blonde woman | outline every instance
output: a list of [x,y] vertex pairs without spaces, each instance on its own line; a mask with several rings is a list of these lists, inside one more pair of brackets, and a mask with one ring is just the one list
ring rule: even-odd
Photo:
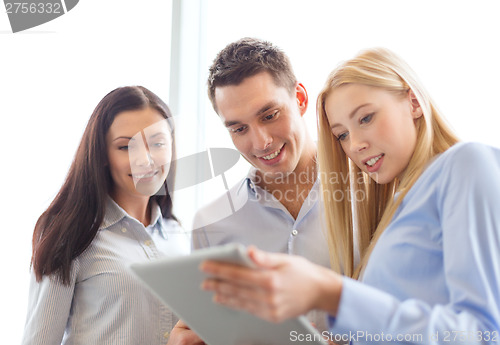
[[[319,155],[323,194],[329,230],[332,263],[337,272],[343,272],[346,277],[315,265],[302,258],[266,253],[250,247],[249,254],[261,270],[252,270],[210,262],[203,263],[202,269],[215,277],[205,281],[203,288],[215,291],[215,301],[235,308],[244,309],[261,317],[275,322],[299,315],[313,309],[321,309],[329,312],[330,340],[358,343],[497,344],[500,338],[500,150],[480,144],[460,143],[444,122],[433,102],[405,63],[387,49],[371,49],[344,63],[332,72],[318,99],[319,135]],[[356,270],[353,249],[355,241],[360,245],[361,263]],[[353,239],[353,218],[357,222],[358,240]]]

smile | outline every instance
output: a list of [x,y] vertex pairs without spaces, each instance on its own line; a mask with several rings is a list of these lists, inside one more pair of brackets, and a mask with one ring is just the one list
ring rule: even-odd
[[278,156],[281,151],[281,148],[279,149],[273,153],[270,154],[266,156],[261,157],[262,159],[269,160],[273,159]]
[[367,165],[371,167],[380,159],[384,156],[384,154],[380,154],[379,156],[372,158],[365,163]]
[[157,171],[151,171],[151,172],[140,174],[132,174],[131,176],[135,179],[142,179],[149,178],[154,176],[159,172]]

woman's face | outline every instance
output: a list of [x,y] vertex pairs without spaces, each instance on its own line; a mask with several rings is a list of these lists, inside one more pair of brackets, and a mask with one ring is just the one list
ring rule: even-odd
[[172,158],[172,140],[170,128],[166,119],[157,111],[151,108],[120,112],[115,118],[106,136],[109,167],[113,183],[112,196],[115,200],[120,199],[134,197],[148,198],[156,193],[162,186],[167,176]]
[[368,174],[376,182],[382,184],[389,183],[404,172],[411,158],[415,148],[417,139],[415,120],[422,115],[421,109],[412,91],[408,92],[405,96],[396,95],[381,88],[377,88],[359,84],[348,84],[340,87],[332,92],[326,99],[325,108],[328,120],[333,134],[339,141],[345,153],[360,169]]

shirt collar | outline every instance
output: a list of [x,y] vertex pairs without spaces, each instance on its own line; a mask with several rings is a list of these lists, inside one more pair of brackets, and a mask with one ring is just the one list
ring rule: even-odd
[[[254,194],[256,194],[259,187],[256,182],[257,178],[257,170],[256,168],[252,166],[249,171],[246,178],[242,181],[241,185],[238,188],[237,193],[240,193],[242,188],[246,185],[248,190],[249,190]],[[318,187],[319,183],[319,175],[318,175],[313,186],[313,189]]]
[[[236,197],[233,196],[233,201],[236,210],[250,198],[257,200],[262,204],[268,207],[280,208],[281,209],[286,210],[282,204],[270,194],[270,195],[266,197],[268,192],[262,188],[258,186],[256,182],[259,178],[257,176],[257,169],[252,166],[249,171],[246,178],[241,183],[236,191]],[[310,198],[309,194],[302,206],[301,211],[308,212],[316,204],[318,197],[321,193],[319,189],[320,184],[319,175],[318,175],[309,193],[314,193],[315,197]]]
[[256,180],[257,169],[255,167],[251,167],[248,172],[247,176],[242,182],[237,191],[239,195],[242,191],[243,186],[244,186],[248,187],[244,189],[248,190],[255,194],[257,189],[256,190],[257,186],[255,182]]
[[161,210],[159,206],[155,200],[151,200],[151,226],[155,226],[158,222],[159,220],[162,216]]
[[100,229],[104,229],[108,228],[122,220],[124,218],[128,216],[128,215],[112,198],[108,196],[106,200],[105,211],[104,219],[101,224]]
[[159,221],[162,219],[162,215],[160,206],[158,205],[156,201],[152,200],[151,219],[151,225],[148,227],[151,228],[153,232],[157,229],[160,234],[164,239],[168,239],[167,230],[165,227],[165,222]]
[[[110,197],[108,195],[106,202],[105,211],[105,215],[102,223],[101,224],[100,229],[105,229],[110,227],[121,221],[122,219],[127,218],[134,221],[138,221],[133,218]],[[157,227],[162,235],[164,235],[164,230],[159,221],[162,216],[160,208],[156,201],[152,200],[151,219],[151,227],[156,227],[157,223],[159,226]]]

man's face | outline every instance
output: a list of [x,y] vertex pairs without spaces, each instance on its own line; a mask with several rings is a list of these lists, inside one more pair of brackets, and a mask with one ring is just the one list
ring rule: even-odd
[[246,79],[238,85],[225,86],[216,88],[215,97],[218,112],[229,132],[235,146],[248,162],[258,169],[261,173],[275,175],[281,177],[301,169],[307,160],[306,156],[314,145],[308,136],[302,116],[306,112],[308,100],[306,91],[301,84],[297,84],[293,94],[283,87],[276,85],[271,75],[266,72],[262,72]]

